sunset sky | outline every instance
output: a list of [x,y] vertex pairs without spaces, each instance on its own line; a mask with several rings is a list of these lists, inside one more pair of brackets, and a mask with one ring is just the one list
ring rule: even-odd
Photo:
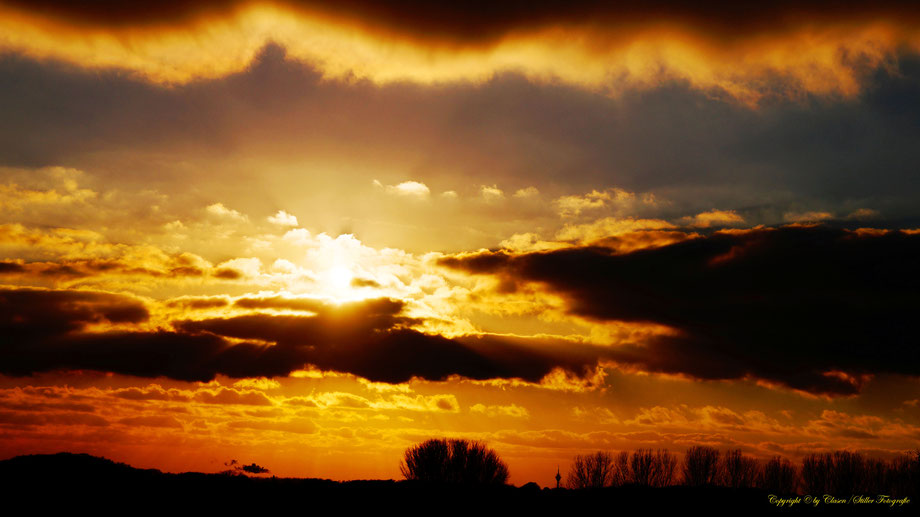
[[910,3],[777,2],[761,10],[677,2],[529,2],[315,1],[67,2],[60,0],[0,0],[0,459],[28,453],[85,452],[161,471],[221,471],[230,459],[266,466],[274,475],[342,479],[397,478],[405,447],[434,436],[484,440],[508,462],[512,483],[553,484],[557,465],[564,473],[574,455],[589,452],[709,445],[765,458],[848,448],[886,459],[920,444],[920,354],[915,330],[920,296],[920,10]]

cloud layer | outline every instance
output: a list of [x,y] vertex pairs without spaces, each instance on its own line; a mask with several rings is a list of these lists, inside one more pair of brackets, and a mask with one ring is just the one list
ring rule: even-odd
[[27,2],[12,0],[0,5],[0,26],[6,34],[4,49],[34,57],[58,59],[93,69],[117,67],[157,83],[180,83],[224,76],[244,70],[269,41],[286,47],[291,58],[317,66],[328,79],[368,79],[379,84],[408,81],[426,84],[461,81],[482,82],[504,72],[518,72],[538,82],[559,81],[593,90],[617,93],[628,87],[646,87],[677,78],[698,87],[755,106],[763,97],[809,94],[851,96],[860,91],[867,71],[884,64],[902,47],[917,49],[918,9],[904,2],[874,3],[870,6],[785,2],[751,11],[718,4],[687,5],[673,1],[633,4],[590,2],[544,2],[453,6],[411,1],[381,3],[359,0],[331,4],[309,1],[241,2],[170,2],[139,6],[104,1],[73,5],[59,1]]
[[684,374],[703,379],[730,379],[753,378],[813,393],[856,394],[867,377],[881,372],[920,376],[918,348],[913,329],[916,293],[920,291],[920,282],[913,272],[920,257],[920,235],[904,232],[854,232],[823,227],[784,227],[780,228],[720,232],[710,236],[625,254],[616,254],[608,248],[578,247],[539,253],[482,252],[442,259],[442,265],[472,273],[498,276],[504,289],[533,282],[566,298],[569,312],[589,319],[657,323],[676,329],[676,335],[656,337],[649,342],[618,346],[610,357],[651,371]]
[[[367,0],[345,0],[332,4],[315,0],[275,0],[272,4],[289,8],[296,12],[322,15],[359,24],[375,24],[392,32],[438,41],[472,44],[496,39],[507,34],[550,26],[592,23],[620,30],[635,26],[670,24],[686,26],[727,38],[735,38],[756,33],[777,31],[811,23],[851,22],[867,19],[916,21],[919,16],[915,3],[896,0],[877,1],[870,4],[842,5],[838,2],[815,0],[807,2],[781,1],[759,6],[755,10],[727,4],[713,3],[692,4],[671,0],[638,3],[540,0],[526,3],[475,1],[461,5],[410,0],[399,0],[383,2]],[[19,9],[98,28],[117,28],[127,26],[157,26],[187,23],[196,19],[230,15],[246,6],[267,3],[250,0],[228,0],[165,1],[154,3],[127,3],[99,0],[77,4],[59,0],[5,0],[1,3]]]
[[[111,328],[115,324],[137,325],[149,320],[149,312],[139,300],[121,295],[88,292],[23,289],[2,289],[0,295],[2,341],[0,374],[19,376],[57,370],[92,370],[144,377],[164,377],[186,381],[209,381],[220,375],[236,378],[255,377],[284,377],[299,369],[312,368],[353,374],[375,382],[400,383],[415,378],[442,381],[454,375],[472,379],[520,379],[536,383],[559,367],[580,376],[597,366],[599,348],[548,339],[530,339],[483,335],[450,339],[409,329],[419,321],[399,315],[404,310],[404,303],[386,298],[339,304],[314,299],[240,298],[233,305],[238,308],[296,311],[301,314],[249,313],[235,316],[171,322],[174,329]],[[91,328],[97,323],[110,328]]]

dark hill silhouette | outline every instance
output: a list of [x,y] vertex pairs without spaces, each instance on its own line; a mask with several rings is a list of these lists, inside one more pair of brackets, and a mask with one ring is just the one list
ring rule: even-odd
[[[152,469],[138,469],[125,464],[85,454],[60,453],[49,455],[28,455],[0,461],[0,491],[8,508],[12,503],[25,503],[38,508],[90,508],[125,514],[146,513],[152,509],[178,511],[182,514],[221,510],[261,512],[296,509],[305,513],[318,512],[317,502],[332,504],[334,509],[357,508],[379,509],[387,506],[409,514],[432,514],[449,507],[452,511],[506,511],[566,515],[600,509],[622,515],[661,510],[686,512],[691,508],[699,508],[705,515],[736,514],[749,509],[781,513],[814,513],[814,509],[803,506],[779,509],[769,505],[766,491],[710,486],[697,488],[682,486],[656,488],[631,485],[588,490],[540,489],[531,483],[519,488],[512,486],[438,484],[416,481],[366,480],[339,482],[330,480],[194,473],[171,474]],[[879,511],[902,513],[916,510],[913,503],[904,508],[848,507],[839,510],[863,515]]]

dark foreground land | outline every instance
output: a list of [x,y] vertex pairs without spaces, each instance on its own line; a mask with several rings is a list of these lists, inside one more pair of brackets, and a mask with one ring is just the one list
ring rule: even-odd
[[409,481],[375,480],[339,482],[329,480],[193,473],[171,474],[151,469],[140,469],[89,455],[61,453],[52,455],[21,456],[0,462],[0,492],[8,510],[13,503],[25,503],[32,513],[54,508],[89,508],[99,513],[129,515],[161,511],[183,515],[192,513],[212,515],[218,512],[261,514],[293,511],[300,515],[336,513],[359,509],[393,509],[401,513],[434,515],[475,512],[475,516],[510,512],[514,515],[629,515],[658,514],[662,511],[711,515],[805,514],[917,514],[916,501],[905,504],[879,504],[877,494],[868,495],[877,502],[864,500],[829,503],[806,504],[806,496],[780,495],[787,500],[782,506],[762,490],[719,487],[622,487],[591,490],[542,489],[532,483],[523,486],[473,487],[436,485]]

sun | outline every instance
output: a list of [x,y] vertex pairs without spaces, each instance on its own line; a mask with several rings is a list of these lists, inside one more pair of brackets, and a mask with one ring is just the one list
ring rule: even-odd
[[321,274],[320,281],[323,292],[333,298],[339,301],[350,300],[360,297],[358,293],[352,286],[352,281],[354,278],[354,274],[348,267],[342,266],[334,266]]

